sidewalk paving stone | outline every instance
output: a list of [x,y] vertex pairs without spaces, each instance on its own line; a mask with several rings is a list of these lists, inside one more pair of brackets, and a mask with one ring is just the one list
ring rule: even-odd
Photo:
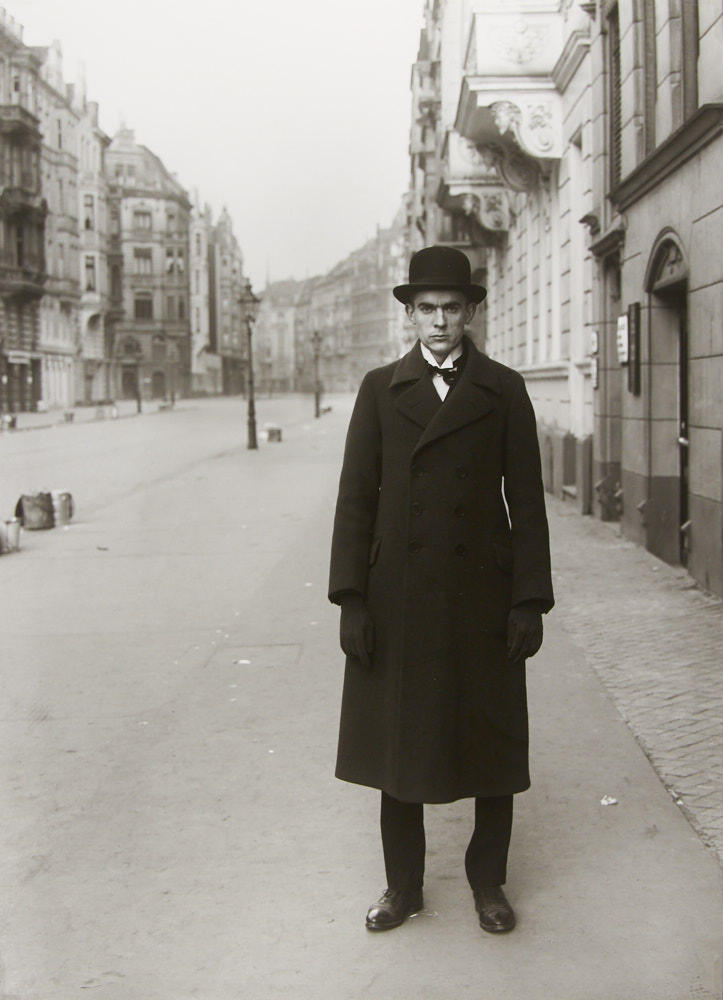
[[695,586],[683,568],[669,566],[623,537],[619,525],[579,516],[563,502],[548,497],[557,605],[553,613],[581,646],[654,768],[706,845],[723,860],[723,798],[719,779],[723,757],[723,696],[720,688],[723,627],[723,601]]

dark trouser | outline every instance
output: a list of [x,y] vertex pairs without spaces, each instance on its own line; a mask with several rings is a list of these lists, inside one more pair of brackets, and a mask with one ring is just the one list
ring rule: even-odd
[[[381,799],[381,832],[388,887],[393,888],[407,888],[421,886],[423,882],[425,858],[425,838],[423,818],[423,804],[402,802],[382,792]],[[475,798],[475,825],[465,856],[465,867],[468,880],[472,888],[504,884],[506,880],[506,865],[512,825],[513,795]]]

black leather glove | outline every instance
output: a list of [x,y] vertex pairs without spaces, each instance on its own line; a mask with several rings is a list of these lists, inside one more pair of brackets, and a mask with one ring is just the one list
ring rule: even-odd
[[514,663],[520,662],[535,655],[541,647],[543,637],[542,614],[534,607],[519,605],[512,608],[508,617],[507,640],[507,651],[509,660]]
[[374,647],[374,631],[373,624],[364,600],[360,594],[350,594],[342,599],[341,605],[340,628],[340,645],[345,655],[357,658],[366,667],[371,669],[371,661],[370,656]]

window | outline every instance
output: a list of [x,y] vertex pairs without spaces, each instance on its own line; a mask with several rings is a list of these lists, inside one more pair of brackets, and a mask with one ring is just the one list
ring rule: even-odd
[[136,274],[143,274],[148,275],[152,274],[152,252],[151,248],[134,248],[134,269]]
[[170,248],[166,248],[166,274],[173,274],[175,270],[175,253],[173,249],[169,247]]
[[61,215],[65,212],[65,206],[64,187],[62,179],[58,179],[58,210]]
[[607,19],[608,34],[607,41],[608,45],[609,107],[610,134],[609,138],[610,158],[610,183],[612,188],[616,187],[622,177],[622,145],[621,141],[622,125],[620,46],[619,14],[617,4],[611,9]]
[[112,208],[110,215],[110,229],[111,235],[118,235],[120,232],[120,215],[117,208]]
[[152,342],[152,360],[157,363],[162,362],[166,359],[167,347],[165,338],[161,335],[154,335]]
[[167,213],[167,233],[174,233],[176,230],[176,217],[175,212],[169,211]]
[[116,179],[122,179],[123,175],[123,165],[118,163],[115,167],[115,175]]
[[642,4],[644,69],[643,75],[644,85],[644,130],[645,154],[652,152],[655,147],[655,124],[657,89],[657,68],[656,35],[655,4]]
[[65,275],[65,247],[63,243],[58,243],[58,276],[64,279]]
[[202,251],[201,234],[197,232],[196,237],[196,252],[199,257]]
[[134,319],[153,319],[153,307],[152,296],[148,293],[139,293],[135,295],[134,304]]
[[97,290],[96,283],[96,265],[94,255],[86,255],[84,268],[85,272],[85,290],[89,292],[94,292]]
[[683,0],[681,12],[682,16],[683,80],[683,113],[684,119],[689,118],[697,109],[699,105],[698,82],[699,30],[698,17],[698,3],[687,0]]
[[200,318],[200,308],[197,307],[195,310],[195,328],[196,332],[200,332],[201,325]]
[[114,299],[118,299],[122,296],[121,268],[116,264],[111,266],[111,295]]
[[194,273],[194,290],[195,294],[198,294],[200,290],[200,276],[199,271],[197,268]]
[[179,296],[178,301],[178,320],[185,320],[185,300],[183,296]]
[[57,143],[58,149],[63,149],[62,126],[62,120],[58,117],[57,124]]
[[176,269],[178,274],[183,274],[185,270],[185,257],[183,249],[178,249],[176,255]]
[[150,231],[152,227],[152,217],[150,212],[146,210],[135,210],[133,216],[134,228],[147,231]]
[[91,194],[85,194],[83,199],[84,211],[84,226],[85,230],[95,230],[95,215],[94,196]]
[[170,295],[167,298],[166,311],[166,315],[167,319],[171,320],[175,320],[175,300],[174,296]]

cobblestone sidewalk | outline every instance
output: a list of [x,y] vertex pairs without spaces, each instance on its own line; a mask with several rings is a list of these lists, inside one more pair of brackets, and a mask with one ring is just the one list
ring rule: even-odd
[[706,844],[723,859],[723,689],[721,682],[721,652],[723,633],[723,602],[698,589],[682,568],[669,566],[620,536],[619,526],[579,515],[561,501],[547,497],[553,552],[553,566],[557,605],[553,612],[584,651],[667,789]]

